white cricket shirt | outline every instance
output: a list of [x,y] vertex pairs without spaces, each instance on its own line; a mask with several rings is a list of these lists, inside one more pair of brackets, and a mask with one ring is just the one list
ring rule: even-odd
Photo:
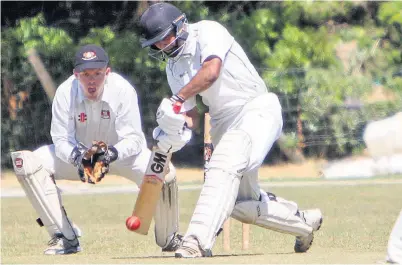
[[79,84],[79,81],[73,75],[58,87],[52,105],[51,137],[55,146],[56,156],[67,162],[70,155],[75,145],[80,141],[89,148],[92,144],[92,140],[103,141],[109,145],[113,145],[118,150],[118,159],[121,160],[133,155],[137,155],[142,149],[146,147],[146,141],[142,130],[141,121],[136,91],[130,83],[118,74],[111,72],[108,76],[106,81],[101,99],[97,102],[86,99]]
[[[241,110],[244,105],[255,97],[267,92],[267,88],[265,84],[241,47],[223,26],[217,22],[204,20],[194,24],[189,24],[187,28],[189,35],[181,53],[175,58],[169,58],[166,68],[168,82],[173,94],[176,94],[194,77],[201,67],[205,59],[213,55],[219,57],[223,62],[220,75],[210,88],[200,93],[204,104],[209,106],[209,112],[212,119],[212,123],[218,123],[233,119]],[[182,111],[188,111],[196,106],[196,101],[195,96],[185,101]]]

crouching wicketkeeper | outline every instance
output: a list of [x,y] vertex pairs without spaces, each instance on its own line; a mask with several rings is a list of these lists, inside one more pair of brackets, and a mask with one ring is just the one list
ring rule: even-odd
[[[81,250],[78,238],[82,233],[69,219],[63,206],[59,190],[55,182],[60,179],[77,180],[95,184],[103,179],[108,172],[131,179],[139,186],[142,181],[151,153],[147,146],[142,129],[136,91],[126,80],[116,73],[112,73],[108,63],[108,56],[102,48],[94,45],[86,45],[76,53],[74,74],[58,87],[52,106],[51,136],[54,144],[41,147],[34,151],[20,151],[12,153],[13,164],[16,175],[27,196],[39,216],[38,223],[46,228],[51,238],[44,253],[53,255],[75,253]],[[154,218],[156,243],[165,251],[175,251],[181,241],[181,236],[177,234],[178,222],[177,188],[174,167],[170,164],[170,173],[166,176],[161,197]]]

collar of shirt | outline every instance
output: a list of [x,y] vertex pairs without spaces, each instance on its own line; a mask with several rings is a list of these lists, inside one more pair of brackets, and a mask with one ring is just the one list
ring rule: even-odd
[[194,56],[196,53],[197,41],[198,33],[198,29],[196,25],[194,24],[189,24],[188,23],[187,28],[189,34],[188,37],[186,41],[186,44],[183,51],[183,56],[190,55],[190,56]]
[[[112,73],[109,73],[109,75],[106,80],[104,84],[104,87],[103,92],[100,100],[108,103],[110,103],[110,100],[112,97],[111,87],[109,85],[109,79]],[[80,82],[76,79],[78,94],[77,92],[78,102],[80,103],[86,99],[86,98],[82,90]]]

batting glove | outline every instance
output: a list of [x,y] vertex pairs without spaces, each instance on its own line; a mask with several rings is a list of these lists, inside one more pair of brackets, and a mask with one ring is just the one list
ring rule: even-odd
[[165,133],[160,127],[156,127],[153,131],[153,138],[157,141],[157,145],[160,149],[162,151],[166,153],[171,153],[176,152],[180,150],[190,141],[192,136],[192,132],[191,130],[187,128],[183,128],[179,134],[171,135]]
[[172,135],[177,135],[182,131],[185,124],[185,119],[184,115],[176,113],[181,107],[182,102],[174,100],[175,96],[170,99],[163,99],[159,107],[158,108],[156,116],[156,120],[160,128],[166,133]]

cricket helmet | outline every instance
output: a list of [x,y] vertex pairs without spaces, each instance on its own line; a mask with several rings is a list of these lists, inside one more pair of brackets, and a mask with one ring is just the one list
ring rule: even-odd
[[[187,22],[186,15],[176,7],[173,5],[165,2],[161,2],[152,5],[142,14],[140,19],[141,35],[141,45],[143,48],[150,47],[150,48],[166,54],[169,56],[175,56],[182,47],[189,34],[184,30],[184,26]],[[164,51],[160,51],[154,44],[162,40],[172,32],[175,33],[176,39],[170,44],[177,46],[175,49],[165,49]],[[177,40],[183,41],[178,45]]]

